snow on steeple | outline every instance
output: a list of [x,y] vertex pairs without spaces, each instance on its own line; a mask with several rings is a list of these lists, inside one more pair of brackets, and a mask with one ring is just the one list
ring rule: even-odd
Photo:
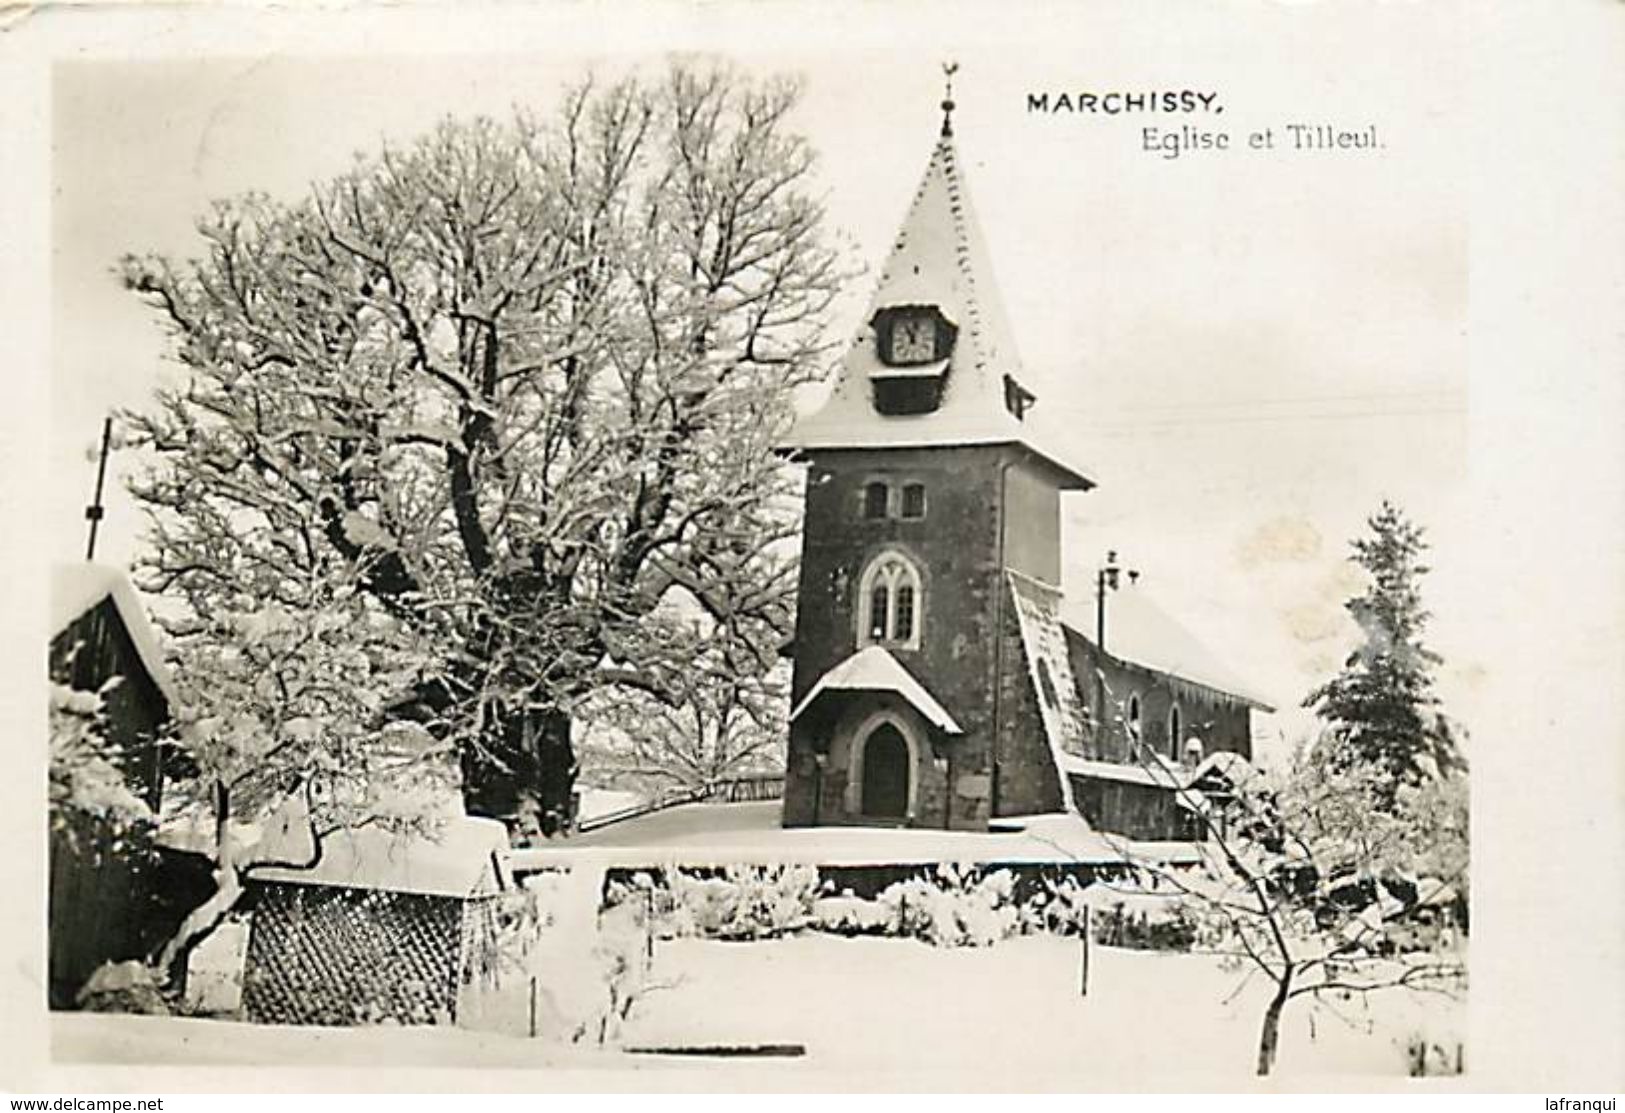
[[[1031,418],[1011,412],[1011,393],[1032,401],[988,253],[962,174],[951,121],[952,91],[943,101],[943,127],[884,266],[868,312],[835,377],[831,393],[821,409],[798,422],[785,447],[798,449],[903,447],[1014,443],[1027,447],[1059,470],[1066,486],[1082,489],[1095,485],[1069,446],[1044,432]],[[916,367],[894,367],[882,358],[880,327],[890,312],[912,309],[933,309],[954,331],[946,359]],[[876,383],[893,377],[941,376],[940,401],[926,413],[882,413],[876,404]]]

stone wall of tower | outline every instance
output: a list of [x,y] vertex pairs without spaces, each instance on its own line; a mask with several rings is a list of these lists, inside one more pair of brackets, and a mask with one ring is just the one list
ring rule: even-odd
[[[907,556],[920,572],[922,589],[919,649],[892,648],[897,660],[941,702],[965,732],[953,740],[955,775],[988,779],[993,675],[993,593],[998,584],[998,463],[1003,451],[997,446],[835,451],[814,453],[808,469],[791,700],[796,705],[819,677],[859,649],[860,581],[871,560],[891,548]],[[801,722],[792,730],[786,791],[786,823],[812,822],[811,753],[815,745],[829,746],[831,739]],[[864,487],[872,481],[925,484],[927,513],[919,520],[864,518]],[[844,789],[844,771],[832,756],[826,765],[821,804],[833,802]],[[956,801],[957,825],[985,824],[986,800]],[[916,817],[921,826],[941,826],[943,809],[939,798],[930,812]],[[839,822],[838,813],[819,807],[819,822]]]
[[1005,517],[1005,566],[1037,580],[1059,587],[1061,583],[1061,521],[1060,492],[1052,476],[1042,469],[1028,456],[1010,462],[1004,477]]
[[[1059,577],[1059,497],[1052,482],[1021,450],[1008,446],[951,446],[825,451],[812,454],[807,479],[791,701],[796,704],[823,674],[859,649],[860,584],[868,563],[890,548],[906,555],[919,570],[923,588],[918,649],[892,648],[893,655],[943,704],[965,733],[944,742],[943,769],[920,772],[922,785],[938,778],[944,783],[930,793],[932,811],[916,817],[921,826],[980,826],[986,823],[993,797],[993,737],[995,717],[1023,700],[1034,701],[1018,636],[999,653],[996,631],[1016,629],[1001,570],[1006,566],[1054,581]],[[814,750],[832,744],[828,723],[817,729],[799,722],[791,734],[785,815],[787,824],[814,822]],[[894,486],[920,482],[926,487],[926,513],[922,519],[867,519],[863,511],[864,488],[877,480]],[[828,753],[817,794],[818,822],[841,822],[828,805],[845,791],[841,763]],[[1031,727],[1043,734],[1034,703]],[[1004,683],[995,680],[1002,666]]]

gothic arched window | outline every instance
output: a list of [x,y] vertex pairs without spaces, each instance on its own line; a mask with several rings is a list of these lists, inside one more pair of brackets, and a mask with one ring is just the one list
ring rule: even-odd
[[[1141,732],[1141,701],[1137,693],[1130,696],[1127,707],[1127,727],[1131,743],[1135,745],[1136,751]],[[1135,752],[1132,756],[1137,759],[1139,755]]]
[[882,644],[913,648],[917,647],[920,628],[921,584],[919,574],[912,564],[898,553],[888,552],[875,559],[864,573],[859,596],[863,603],[861,641],[866,644]]
[[1182,734],[1182,721],[1181,712],[1177,703],[1170,707],[1168,721],[1169,749],[1169,756],[1176,761],[1181,758]]

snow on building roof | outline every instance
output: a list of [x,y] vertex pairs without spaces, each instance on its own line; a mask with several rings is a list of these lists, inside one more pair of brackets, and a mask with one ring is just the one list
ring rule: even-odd
[[[1086,489],[1094,485],[1089,469],[1076,459],[1070,445],[1038,421],[1017,419],[1005,406],[1005,376],[1021,379],[1022,369],[985,245],[962,178],[951,136],[939,140],[885,265],[866,320],[839,368],[830,395],[820,410],[798,421],[783,447],[793,449],[908,447],[1007,443],[1021,445],[1055,467],[1068,487]],[[899,372],[881,361],[873,318],[878,311],[909,306],[933,306],[959,328],[952,356],[938,373],[945,375],[942,403],[933,413],[883,416],[873,406],[871,378],[895,377]]]
[[782,827],[779,801],[728,804],[698,803],[671,808],[541,847],[509,851],[505,862],[516,875],[589,861],[606,866],[636,867],[798,863],[830,867],[922,865],[944,862],[1010,865],[1027,864],[1120,863],[1128,853],[1139,860],[1181,861],[1195,856],[1186,844],[1130,842],[1094,831],[1081,816],[1065,812],[997,821],[998,829],[978,831],[852,826]]
[[[462,816],[445,821],[435,835],[393,831],[376,826],[342,829],[324,838],[322,858],[312,869],[259,868],[252,873],[253,881],[306,885],[314,885],[460,897],[489,895],[507,882],[497,867],[508,847],[507,829],[497,820]],[[311,856],[308,827],[292,823],[265,836],[253,855],[256,860],[306,860]]]
[[1183,787],[1181,778],[1170,768],[1159,760],[1149,764],[1131,764],[1081,758],[1071,754],[1064,754],[1060,763],[1063,771],[1067,774],[1173,790]]
[[112,567],[90,562],[54,565],[51,573],[50,626],[53,637],[107,598],[111,598],[143,666],[173,712],[182,706],[171,674],[166,665],[158,636],[125,573]]
[[934,726],[950,734],[963,734],[962,730],[949,713],[906,669],[891,653],[881,646],[869,646],[842,661],[820,677],[791,713],[791,720],[798,718],[822,693],[833,690],[886,691],[894,692],[908,702]]
[[1196,784],[1207,778],[1216,774],[1234,786],[1239,786],[1253,781],[1261,776],[1259,770],[1239,754],[1232,751],[1219,750],[1210,754],[1196,766],[1190,777],[1190,784]]
[[[1155,604],[1142,586],[1134,585],[1113,593],[1108,601],[1106,651],[1109,656],[1144,667],[1242,701],[1262,711],[1274,711],[1271,701],[1234,673],[1226,663],[1182,625]],[[1095,600],[1069,600],[1062,608],[1062,623],[1093,646],[1095,639]]]
[[[1062,595],[1058,589],[1007,568],[1007,576],[1015,603],[1015,611],[1031,685],[1036,694],[1049,748],[1058,768],[1064,755],[1081,755],[1084,751],[1084,713],[1059,617]],[[1073,806],[1070,783],[1061,777],[1062,798],[1069,811]]]

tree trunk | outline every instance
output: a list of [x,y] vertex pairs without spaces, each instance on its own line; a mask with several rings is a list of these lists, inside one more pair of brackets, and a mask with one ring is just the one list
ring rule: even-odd
[[1265,1011],[1258,1050],[1257,1069],[1256,1073],[1261,1077],[1269,1075],[1273,1069],[1278,1048],[1280,1023],[1282,1013],[1290,993],[1292,975],[1289,969],[1277,983],[1276,992]]
[[194,949],[208,938],[235,906],[243,891],[241,874],[231,859],[231,847],[228,841],[232,799],[230,788],[224,781],[216,780],[214,786],[215,843],[214,892],[186,916],[157,954],[153,964],[163,982],[178,990],[184,987],[185,968]]
[[575,819],[574,791],[577,769],[572,740],[572,722],[568,714],[557,709],[539,714],[533,739],[536,764],[536,790],[544,835],[552,836],[566,829]]
[[154,963],[158,975],[163,982],[178,989],[182,985],[185,965],[193,951],[216,930],[235,906],[244,892],[240,871],[232,864],[221,864],[215,869],[216,891],[186,917],[160,952]]
[[465,810],[471,815],[495,818],[524,829],[533,821],[543,835],[552,836],[564,830],[573,818],[573,799],[576,765],[571,738],[571,718],[566,712],[551,709],[499,712],[486,734],[485,753],[466,748],[462,758]]

